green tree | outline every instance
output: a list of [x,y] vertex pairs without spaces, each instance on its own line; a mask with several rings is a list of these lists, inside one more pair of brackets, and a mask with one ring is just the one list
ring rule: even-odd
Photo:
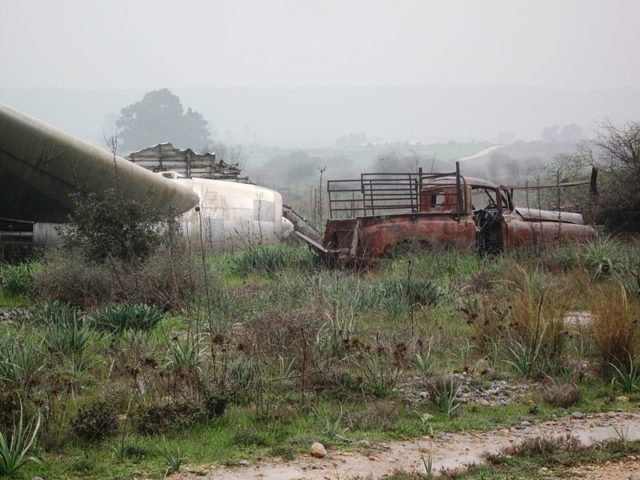
[[179,97],[166,89],[148,92],[141,100],[122,109],[120,116],[115,125],[120,129],[119,136],[122,141],[122,148],[126,151],[133,151],[163,142],[170,142],[176,146],[183,148],[198,148],[210,141],[210,132],[207,126],[207,122],[200,113],[188,107],[185,112]]
[[74,199],[75,208],[68,218],[68,222],[60,232],[64,243],[68,247],[76,247],[85,252],[90,259],[100,262],[110,258],[132,262],[146,258],[158,247],[165,233],[172,232],[179,234],[179,227],[172,216],[149,208],[143,204],[132,200],[124,200],[111,189],[101,193],[77,194]]

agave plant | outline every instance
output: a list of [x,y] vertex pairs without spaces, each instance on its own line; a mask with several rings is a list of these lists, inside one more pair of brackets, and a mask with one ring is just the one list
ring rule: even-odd
[[171,368],[191,372],[199,371],[202,358],[206,350],[201,336],[195,336],[193,337],[187,337],[183,340],[176,338],[171,344],[168,352],[166,365]]
[[168,475],[179,472],[180,469],[186,459],[178,445],[168,443],[164,435],[162,438],[162,443],[157,445],[160,454],[164,457],[166,464],[166,474]]
[[89,324],[78,309],[57,301],[43,308],[42,315],[47,326],[47,334],[45,338],[45,343],[48,349],[53,353],[63,356],[81,356],[91,344],[92,340],[92,331]]
[[13,430],[12,434],[10,438],[0,431],[0,474],[7,475],[11,475],[15,473],[25,464],[29,462],[42,463],[37,457],[31,455],[40,426],[40,415],[31,419],[25,425],[22,406],[21,406],[19,419]]
[[0,338],[0,379],[17,388],[27,388],[31,385],[39,371],[43,368],[41,356],[41,350],[42,340],[31,336],[12,334]]
[[636,357],[635,359],[631,354],[627,353],[629,359],[628,364],[621,363],[620,367],[619,367],[612,363],[609,364],[616,370],[617,378],[612,379],[612,383],[619,381],[624,393],[631,393],[640,388],[640,360]]
[[453,375],[449,375],[435,380],[431,386],[431,399],[440,411],[446,413],[449,417],[453,415],[459,407],[460,405],[458,398],[463,384],[458,383]]
[[145,304],[114,304],[95,311],[91,318],[96,326],[114,333],[119,334],[132,330],[139,331],[150,331],[161,321],[164,315],[162,311]]

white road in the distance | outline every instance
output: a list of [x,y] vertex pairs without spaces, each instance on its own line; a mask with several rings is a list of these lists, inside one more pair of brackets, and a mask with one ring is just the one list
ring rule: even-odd
[[482,150],[472,155],[465,157],[459,159],[458,161],[462,162],[463,161],[470,160],[482,157],[487,155],[498,149],[503,147],[505,145],[495,145],[490,147],[489,147]]

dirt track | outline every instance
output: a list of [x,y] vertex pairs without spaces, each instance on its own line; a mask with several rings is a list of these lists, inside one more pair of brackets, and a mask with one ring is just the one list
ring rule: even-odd
[[[580,419],[569,418],[530,425],[525,424],[512,428],[479,433],[437,434],[432,438],[426,437],[418,440],[390,442],[354,452],[330,451],[325,459],[316,459],[306,455],[290,462],[272,461],[243,467],[205,467],[196,474],[184,473],[180,479],[203,479],[238,480],[243,479],[278,480],[301,479],[315,480],[344,479],[354,476],[377,478],[397,470],[424,472],[423,458],[427,459],[430,452],[434,471],[461,467],[483,461],[483,456],[488,453],[495,453],[507,446],[532,436],[559,436],[570,434],[578,438],[586,445],[618,437],[616,430],[622,431],[629,440],[640,440],[640,412],[624,413],[609,413],[591,416]],[[576,471],[576,478],[628,479],[630,473],[640,469],[639,462],[631,462],[628,472],[624,472],[617,476],[605,476],[606,468],[613,469],[616,465],[603,466],[598,469]],[[577,476],[593,473],[601,476]]]

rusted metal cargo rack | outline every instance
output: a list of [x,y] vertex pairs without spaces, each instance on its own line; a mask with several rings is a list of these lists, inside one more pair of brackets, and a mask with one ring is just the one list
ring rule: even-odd
[[[421,168],[417,173],[362,173],[359,179],[330,180],[327,184],[330,216],[321,242],[304,235],[298,235],[327,262],[333,264],[367,263],[396,251],[398,247],[408,244],[431,248],[475,249],[491,253],[524,246],[557,244],[564,241],[585,241],[594,236],[594,229],[584,224],[582,216],[574,213],[545,211],[528,208],[518,208],[513,204],[511,188],[494,184],[486,180],[462,176],[457,162],[455,171],[442,173],[424,173]],[[575,182],[577,186],[586,182]]]

